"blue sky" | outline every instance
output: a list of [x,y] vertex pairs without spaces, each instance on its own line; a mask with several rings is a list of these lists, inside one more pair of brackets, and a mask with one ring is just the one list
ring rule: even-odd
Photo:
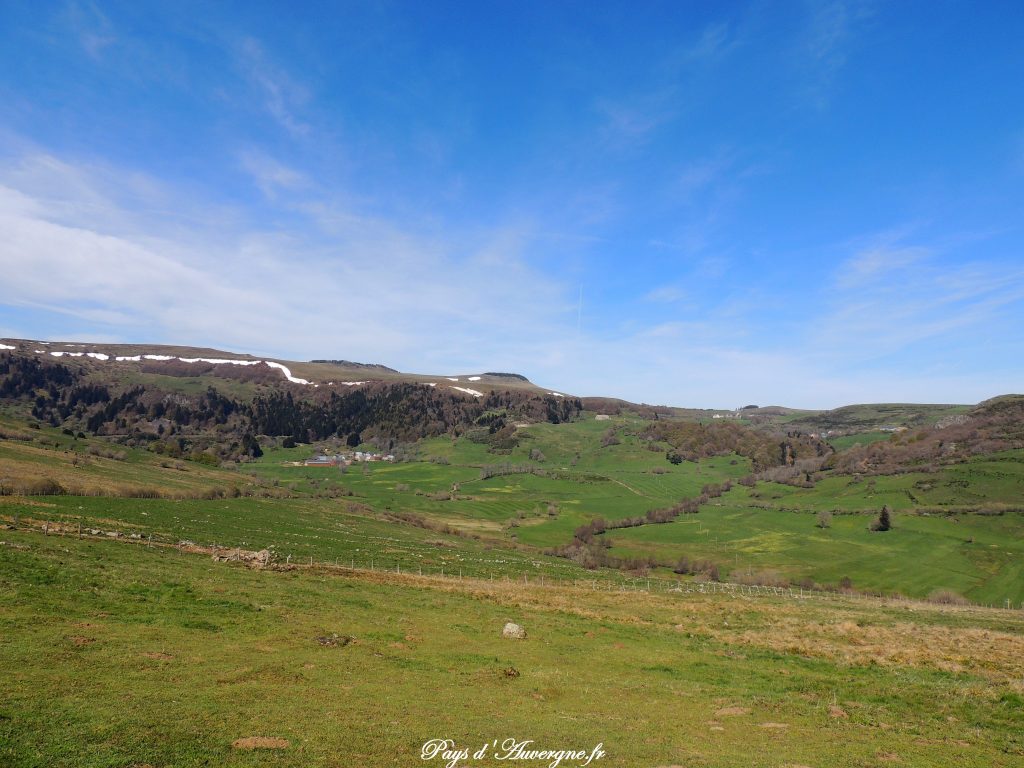
[[1024,8],[1019,2],[837,2],[665,3],[562,2],[274,3],[4,2],[0,17],[0,336],[201,345],[291,359],[341,357],[437,374],[511,370],[563,391],[685,406],[732,407],[750,403],[818,407],[873,401],[971,402],[1024,388]]

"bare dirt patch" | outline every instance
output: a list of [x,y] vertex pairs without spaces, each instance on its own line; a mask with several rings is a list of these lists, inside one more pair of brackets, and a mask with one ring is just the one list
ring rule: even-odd
[[173,655],[162,652],[145,652],[141,655],[149,659],[162,660],[170,660],[174,658]]
[[750,714],[751,710],[747,707],[735,706],[731,706],[717,709],[714,714],[718,717],[740,716]]
[[232,744],[232,748],[244,750],[269,749],[284,749],[290,746],[290,742],[286,739],[274,737],[269,737],[255,736],[236,739]]

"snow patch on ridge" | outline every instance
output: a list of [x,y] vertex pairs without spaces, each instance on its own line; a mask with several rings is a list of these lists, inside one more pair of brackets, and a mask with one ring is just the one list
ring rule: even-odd
[[310,381],[300,378],[292,376],[290,369],[282,364],[272,361],[263,361],[269,366],[281,370],[288,381],[294,383],[307,385],[311,383]]
[[477,397],[482,397],[483,393],[470,388],[456,387],[451,388]]
[[[291,370],[283,364],[266,360],[248,360],[217,358],[205,358],[201,357],[189,358],[158,354],[138,354],[113,357],[116,362],[139,362],[146,360],[165,362],[175,360],[190,364],[199,362],[203,362],[216,365],[229,365],[251,366],[263,364],[281,371],[284,376],[289,382],[305,385],[311,385],[310,381],[299,377],[293,376]],[[101,361],[109,361],[112,356],[101,352],[50,351],[50,355],[59,358],[63,356],[76,357],[86,356]],[[342,382],[350,386],[360,385],[366,382]],[[0,349],[15,349],[14,346],[0,344]],[[34,353],[45,354],[47,350],[37,349]],[[85,346],[81,344],[66,344],[63,346]]]

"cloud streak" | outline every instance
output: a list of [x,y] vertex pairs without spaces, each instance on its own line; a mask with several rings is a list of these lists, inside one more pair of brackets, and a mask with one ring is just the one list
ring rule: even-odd
[[[354,355],[366,359],[400,359],[410,366],[454,365],[499,366],[506,349],[525,335],[550,331],[554,325],[571,323],[560,287],[525,264],[519,254],[524,235],[507,229],[479,237],[449,237],[406,231],[391,222],[330,205],[309,206],[305,226],[277,232],[254,225],[224,227],[219,212],[183,231],[159,224],[145,208],[133,209],[108,195],[87,169],[45,156],[26,159],[12,172],[0,174],[0,272],[5,275],[4,304],[54,312],[91,325],[101,332],[145,329],[155,340],[225,345],[288,356]],[[75,323],[69,322],[67,336],[77,336]],[[175,191],[164,189],[159,194],[174,197]]]
[[271,62],[262,45],[257,39],[249,37],[243,40],[238,47],[238,60],[240,68],[254,86],[261,97],[264,110],[293,137],[304,138],[310,134],[311,126],[298,116],[301,109],[309,101],[310,95],[309,90],[280,67]]

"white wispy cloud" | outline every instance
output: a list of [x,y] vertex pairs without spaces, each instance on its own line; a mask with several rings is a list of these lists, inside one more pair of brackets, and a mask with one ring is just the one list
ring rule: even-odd
[[808,5],[809,12],[806,31],[802,40],[802,58],[806,60],[808,76],[807,87],[811,97],[819,107],[823,107],[829,102],[829,92],[836,78],[847,62],[849,51],[860,25],[873,14],[871,4],[866,0],[813,0]]
[[691,202],[697,196],[710,190],[720,191],[718,187],[735,185],[739,177],[746,174],[744,169],[737,167],[737,153],[727,149],[723,149],[685,164],[679,172],[674,190],[685,202]]
[[680,301],[687,297],[687,293],[681,286],[673,284],[666,284],[653,289],[643,296],[645,301],[657,303],[675,303]]
[[[67,315],[69,330],[91,324],[91,332],[131,333],[142,329],[156,341],[182,341],[298,356],[356,355],[365,359],[402,359],[406,365],[429,369],[432,364],[501,365],[505,349],[572,323],[563,288],[528,266],[519,253],[530,239],[528,233],[498,228],[482,235],[422,233],[326,201],[294,229],[268,231],[241,216],[192,213],[188,227],[170,225],[147,205],[137,207],[105,190],[106,177],[116,172],[90,174],[89,168],[45,156],[25,158],[0,173],[0,274],[4,275],[3,303]],[[163,188],[158,196],[177,198],[184,209],[191,206],[186,193]]]
[[854,288],[889,278],[895,273],[905,272],[909,268],[926,260],[931,254],[930,249],[922,246],[904,246],[889,244],[880,244],[862,250],[849,259],[841,266],[837,280],[838,285],[844,288]]
[[832,299],[814,334],[815,343],[851,360],[876,358],[897,353],[914,354],[916,345],[930,341],[939,341],[961,331],[973,330],[991,335],[1004,326],[1002,314],[1006,308],[1024,301],[1024,268],[1007,266],[1004,262],[952,260],[944,253],[942,244],[908,241],[886,232],[850,255],[837,268],[834,281],[827,293]]
[[686,57],[692,59],[704,62],[711,61],[724,57],[736,47],[739,43],[728,24],[724,22],[715,22],[704,27],[696,43],[686,49]]
[[310,99],[309,89],[285,70],[272,62],[259,40],[250,37],[243,40],[237,48],[239,65],[245,75],[256,88],[262,101],[262,107],[271,117],[295,137],[307,137],[312,127],[300,115],[302,109]]
[[306,175],[274,158],[262,150],[251,148],[239,153],[239,165],[253,180],[264,196],[270,199],[275,199],[279,192],[292,192],[306,188],[311,184],[310,180]]
[[113,25],[108,16],[103,13],[95,3],[89,2],[70,2],[66,8],[65,16],[81,46],[92,59],[99,60],[103,54],[104,50],[117,42],[117,37]]
[[[1008,304],[1024,300],[1024,273],[981,263],[943,270],[924,244],[892,243],[899,266],[865,248],[851,254],[837,272],[833,304],[806,317],[810,335],[770,342],[750,333],[762,312],[778,312],[764,296],[724,296],[718,306],[656,321],[626,317],[602,332],[575,329],[578,284],[565,285],[531,267],[523,256],[536,244],[529,229],[509,226],[478,232],[416,231],[329,198],[304,197],[307,220],[291,229],[270,231],[222,208],[202,214],[203,203],[136,174],[85,166],[43,154],[0,168],[0,274],[4,276],[3,305],[48,314],[54,337],[212,346],[286,358],[337,357],[385,362],[410,370],[441,373],[515,369],[546,385],[577,394],[601,394],[659,403],[728,407],[754,402],[826,407],[854,401],[931,400],[979,399],[1013,387],[989,375],[972,377],[961,371],[856,368],[857,358],[902,348],[964,328],[981,328],[996,321]],[[649,292],[650,301],[681,299],[681,287],[670,283]],[[167,223],[158,204],[172,203],[183,211],[189,226]],[[10,335],[36,336],[30,329],[8,325]],[[139,197],[116,195],[123,186],[143,191]],[[861,276],[860,282],[842,283],[844,273]]]
[[607,141],[611,143],[631,145],[645,141],[659,128],[674,119],[677,113],[670,91],[662,91],[621,99],[601,99],[595,105],[595,109],[603,121],[603,132]]

